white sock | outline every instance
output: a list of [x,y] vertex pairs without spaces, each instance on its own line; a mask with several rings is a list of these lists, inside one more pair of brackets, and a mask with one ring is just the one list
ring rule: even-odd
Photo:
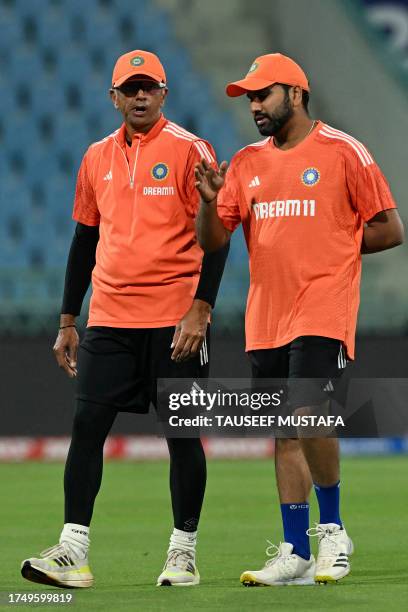
[[195,551],[197,539],[197,531],[192,532],[188,532],[180,530],[174,528],[170,538],[169,550],[167,551],[169,552],[174,549],[179,549],[187,551],[193,553],[195,558]]
[[59,541],[60,543],[67,542],[75,554],[80,559],[85,559],[87,556],[90,543],[89,534],[89,527],[77,524],[69,523],[65,523]]

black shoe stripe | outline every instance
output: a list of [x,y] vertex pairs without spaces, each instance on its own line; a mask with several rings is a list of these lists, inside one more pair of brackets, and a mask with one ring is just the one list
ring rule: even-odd
[[56,557],[55,561],[60,568],[61,566],[62,568],[63,564],[58,557],[57,559]]
[[347,568],[348,566],[348,564],[338,563],[336,563],[332,566],[335,567],[343,567]]
[[30,562],[26,561],[21,569],[21,573],[24,578],[32,582],[43,584],[51,586],[69,589],[74,588],[74,587],[63,584],[52,578],[47,575],[41,571],[36,569],[31,566]]

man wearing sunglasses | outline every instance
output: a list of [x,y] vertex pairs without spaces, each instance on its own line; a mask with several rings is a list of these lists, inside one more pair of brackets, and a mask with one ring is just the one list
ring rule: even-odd
[[[22,565],[22,575],[29,580],[61,587],[90,587],[94,582],[88,562],[89,530],[95,498],[101,485],[104,442],[119,411],[146,413],[151,402],[156,406],[156,382],[158,378],[199,378],[209,376],[209,315],[214,305],[229,246],[205,257],[196,240],[194,222],[199,203],[194,174],[195,164],[204,157],[210,165],[216,165],[214,151],[210,144],[165,118],[162,109],[168,92],[164,67],[154,54],[139,49],[120,56],[114,67],[110,94],[114,107],[123,115],[123,124],[118,130],[90,146],[83,159],[78,175],[73,216],[77,224],[68,260],[60,327],[54,350],[59,365],[71,377],[77,377],[77,403],[72,438],[65,469],[65,522],[58,544],[43,552],[40,558],[25,559]],[[206,485],[206,462],[200,439],[167,439],[170,455],[170,485],[174,523],[166,562],[157,584],[190,586],[200,583],[195,556],[197,528]],[[92,277],[93,288],[87,329],[80,345],[77,364],[78,334],[74,324]]]
[[[278,53],[257,57],[245,78],[227,86],[227,95],[234,97],[246,94],[255,123],[264,140],[245,147],[234,156],[228,171],[226,162],[222,162],[219,173],[204,160],[197,167],[197,184],[202,200],[197,223],[199,240],[206,253],[228,242],[233,231],[242,222],[249,254],[251,280],[246,311],[246,346],[251,362],[253,379],[266,378],[287,379],[290,407],[305,416],[328,404],[328,394],[349,360],[353,360],[361,268],[361,254],[378,252],[402,244],[403,227],[387,182],[366,147],[353,137],[311,117],[308,112],[309,84],[305,73],[292,59]],[[240,576],[243,585],[295,585],[334,582],[344,578],[350,571],[349,555],[353,552],[353,545],[342,523],[339,504],[340,482],[338,440],[334,437],[305,437],[276,439],[275,466],[285,541],[278,546],[268,546],[267,553],[270,558],[263,569],[246,571]],[[309,497],[312,484],[315,488],[320,511],[319,523],[309,530]],[[309,535],[318,536],[319,550],[316,562],[310,550]]]

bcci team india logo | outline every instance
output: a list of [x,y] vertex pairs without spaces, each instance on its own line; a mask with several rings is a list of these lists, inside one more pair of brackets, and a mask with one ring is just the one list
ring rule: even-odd
[[164,163],[163,162],[155,164],[151,170],[151,175],[154,179],[159,181],[163,180],[168,176],[169,172],[169,167]]
[[143,65],[145,61],[143,57],[139,56],[135,56],[130,60],[130,64],[137,67],[138,66]]
[[320,175],[319,171],[315,168],[314,167],[310,167],[305,170],[301,175],[301,179],[303,184],[310,187],[313,186],[318,183],[320,179]]

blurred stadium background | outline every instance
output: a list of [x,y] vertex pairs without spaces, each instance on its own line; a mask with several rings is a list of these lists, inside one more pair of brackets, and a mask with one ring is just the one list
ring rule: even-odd
[[[370,148],[389,180],[404,220],[408,222],[407,184],[408,0],[272,0],[223,0],[0,0],[0,138],[2,153],[0,159],[0,331],[2,427],[0,434],[0,460],[65,457],[67,441],[53,438],[69,434],[73,408],[73,386],[56,368],[50,349],[56,333],[67,254],[74,227],[71,212],[76,173],[87,145],[114,130],[120,121],[107,95],[114,61],[122,53],[138,47],[158,53],[166,68],[170,92],[165,115],[214,143],[219,159],[230,159],[235,150],[258,139],[245,99],[230,101],[224,94],[225,83],[242,75],[256,55],[279,50],[295,58],[309,74],[312,89],[311,114],[354,135]],[[353,375],[407,377],[408,336],[407,244],[391,252],[365,257],[359,325],[358,361]],[[243,349],[243,313],[247,284],[247,258],[241,233],[236,232],[216,309],[212,375],[239,376],[249,373]],[[126,447],[122,438],[113,439],[107,449],[111,456],[152,457],[165,455],[160,440],[133,439]],[[212,456],[263,456],[274,451],[269,442],[230,443],[211,442]],[[387,453],[407,450],[405,442],[377,441],[349,442],[349,452]],[[115,427],[115,434],[137,433],[144,419],[122,414]]]

